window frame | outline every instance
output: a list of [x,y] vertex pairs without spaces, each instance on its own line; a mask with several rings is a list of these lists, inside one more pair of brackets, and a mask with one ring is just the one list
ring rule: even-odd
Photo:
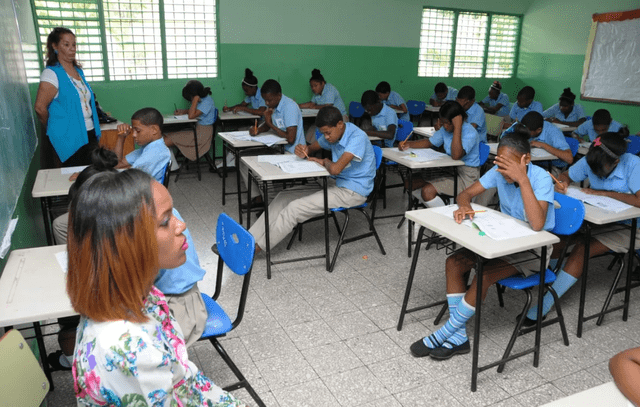
[[[493,16],[505,16],[516,17],[519,21],[515,39],[515,47],[513,57],[513,70],[510,75],[503,78],[510,79],[516,77],[519,65],[519,58],[521,39],[523,20],[523,14],[519,14],[498,12],[477,10],[453,8],[441,7],[423,6],[422,11],[419,37],[420,38],[418,50],[418,71],[417,76],[424,78],[465,78],[478,79],[495,78],[486,76],[490,39],[492,28]],[[452,31],[452,37],[451,52],[447,76],[429,76],[420,74],[420,65],[421,59],[420,50],[422,43],[422,21],[425,10],[447,11],[454,13],[454,23]],[[485,35],[482,68],[482,73],[480,77],[457,76],[453,76],[455,61],[457,40],[457,36],[459,17],[461,13],[477,13],[487,15],[488,19],[487,24],[487,29]]]

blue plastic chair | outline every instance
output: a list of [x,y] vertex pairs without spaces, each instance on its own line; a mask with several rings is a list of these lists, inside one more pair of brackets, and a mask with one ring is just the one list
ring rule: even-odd
[[[349,120],[355,124],[359,126],[359,124],[360,120],[365,112],[363,107],[361,103],[356,101],[352,101],[349,105]],[[357,120],[354,119],[359,119]]]
[[164,170],[163,179],[162,178],[162,183],[165,188],[167,188],[169,187],[170,177],[170,171],[172,163],[170,159]]
[[[383,173],[382,175],[383,179],[381,184],[382,192],[383,204],[383,208],[386,208],[386,190],[392,188],[400,187],[404,187],[404,177],[402,173],[400,173],[401,178],[403,182],[399,184],[386,185],[386,167],[391,166],[397,167],[397,162],[389,160],[384,161]],[[402,142],[409,138],[413,132],[413,123],[400,119],[398,119],[398,123],[396,132],[395,141]]]
[[[218,340],[237,327],[242,320],[245,308],[254,256],[255,252],[255,239],[247,230],[223,212],[218,218],[216,232],[216,242],[219,255],[217,270],[216,287],[213,297],[209,297],[207,294],[201,293],[207,310],[208,316],[204,332],[199,340],[209,340],[221,357],[237,377],[238,382],[224,387],[223,390],[228,391],[245,388],[254,400],[258,406],[265,407],[264,403],[226,352]],[[236,274],[243,277],[241,292],[235,319],[232,321],[224,310],[216,301],[221,292],[223,277],[223,269],[225,264]]]
[[[554,199],[560,206],[555,209],[555,225],[551,233],[566,236],[572,235],[580,229],[584,219],[585,211],[584,204],[580,201],[562,194],[554,193]],[[521,328],[532,302],[532,298],[531,289],[539,285],[540,277],[537,273],[528,277],[524,277],[519,275],[513,276],[503,279],[498,282],[499,286],[511,288],[511,289],[524,291],[527,297],[525,304],[504,354],[503,359],[508,357],[513,347],[518,336],[535,330],[535,327]],[[544,321],[543,326],[545,326],[559,322],[565,346],[569,345],[565,324],[558,297],[551,285],[556,279],[555,270],[546,269],[545,278],[545,286],[554,298],[557,313],[557,317],[548,321]],[[557,264],[556,269],[561,267],[566,251],[567,245],[561,254]],[[498,372],[502,372],[505,365],[504,363],[498,366]]]
[[483,166],[486,162],[488,158],[490,153],[490,149],[489,145],[484,142],[480,141],[482,142],[479,142],[479,154],[480,166]]
[[422,101],[410,100],[406,102],[408,112],[412,121],[417,117],[418,121],[418,125],[426,107],[426,103]]
[[638,136],[633,135],[628,137],[629,143],[628,142],[627,153],[631,154],[636,155],[640,152],[640,137]]
[[[566,141],[569,146],[572,155],[575,159],[575,157],[579,149],[580,143],[580,141],[572,137],[569,137],[565,136]],[[556,160],[552,160],[552,165],[558,167],[564,167],[568,165],[565,161],[558,159],[554,159]]]

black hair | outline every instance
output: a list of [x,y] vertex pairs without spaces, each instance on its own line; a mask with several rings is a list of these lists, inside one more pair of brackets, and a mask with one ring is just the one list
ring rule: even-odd
[[593,125],[610,125],[612,121],[612,118],[609,111],[605,109],[600,109],[595,111],[593,115],[592,120]]
[[245,76],[243,80],[243,84],[248,85],[246,86],[257,87],[258,85],[258,79],[254,76],[252,71],[248,68],[246,68],[245,71]]
[[340,110],[333,106],[326,106],[320,109],[316,117],[315,124],[318,129],[325,126],[334,127],[340,122],[344,120]]
[[[46,65],[47,67],[56,65],[59,62],[57,53],[53,46],[55,43],[56,45],[60,42],[62,35],[67,34],[76,35],[70,29],[63,27],[55,27],[49,34],[47,38],[47,42],[46,46],[47,50],[46,57]],[[74,59],[73,65],[80,68],[82,66]]]
[[576,97],[577,96],[573,93],[572,93],[570,88],[569,87],[564,89],[562,94],[561,94],[559,99],[560,105],[574,105]]
[[527,130],[534,131],[538,129],[543,128],[544,124],[544,118],[540,113],[535,111],[531,111],[524,116],[520,121],[522,125],[526,126]]
[[531,147],[529,139],[530,138],[530,134],[526,126],[519,123],[513,126],[513,132],[505,133],[500,139],[498,148],[503,147],[508,147],[513,149],[522,154],[527,154],[531,152]]
[[535,91],[533,87],[529,86],[526,86],[520,90],[517,95],[518,97],[522,96],[526,98],[528,100],[533,100],[535,97]]
[[268,80],[264,82],[261,88],[261,93],[264,94],[278,94],[282,93],[282,89],[281,86],[276,80],[272,79],[268,79]]
[[446,101],[441,107],[439,111],[439,117],[443,119],[450,121],[456,116],[461,115],[463,122],[467,119],[468,115],[462,106],[456,101]]
[[380,102],[380,100],[378,94],[373,90],[366,90],[362,95],[361,99],[361,103],[363,107],[372,106]]
[[185,86],[182,91],[183,98],[190,102],[197,94],[200,98],[204,98],[207,96],[212,94],[210,86],[205,88],[201,82],[196,80],[189,80]]
[[147,107],[137,111],[132,115],[131,120],[138,120],[142,124],[146,126],[157,125],[162,133],[163,126],[163,117],[161,113],[156,109],[151,107]]
[[[627,151],[627,142],[619,133],[607,132],[597,137],[591,145],[586,155],[587,163],[595,175],[601,178],[605,178],[609,175],[605,171],[605,166],[609,167],[612,166],[619,157]],[[601,146],[604,145],[610,152],[605,151]]]
[[92,164],[88,166],[82,171],[78,175],[75,181],[69,189],[68,195],[70,202],[75,196],[75,195],[82,184],[95,175],[101,172],[116,172],[115,168],[118,163],[118,157],[114,152],[103,147],[99,147],[91,152],[91,160]]
[[473,87],[469,86],[463,86],[459,91],[457,97],[457,98],[465,100],[474,100],[476,95],[475,89]]
[[434,88],[434,92],[437,94],[438,93],[448,92],[448,88],[446,84],[442,82],[440,82],[436,84]]
[[312,75],[310,79],[310,81],[325,82],[326,82],[322,74],[321,74],[319,69],[313,69],[312,71]]
[[383,81],[376,86],[375,91],[378,93],[390,93],[391,89],[389,82]]

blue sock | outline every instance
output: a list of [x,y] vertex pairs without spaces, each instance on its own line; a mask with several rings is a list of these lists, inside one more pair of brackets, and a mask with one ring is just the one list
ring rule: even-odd
[[[475,308],[468,304],[462,298],[454,311],[450,316],[449,320],[438,330],[429,336],[424,338],[423,341],[426,346],[430,348],[436,348],[442,345],[461,329],[465,327],[466,323],[475,313]],[[458,341],[463,340],[459,343],[454,343],[457,345],[467,341],[466,329],[462,332],[460,337],[455,339]]]
[[[561,297],[570,287],[574,285],[577,279],[564,271],[565,270],[560,270],[557,276],[555,281],[552,286],[558,297]],[[543,298],[542,315],[546,315],[549,311],[554,303],[554,299],[551,293],[547,292]],[[538,319],[537,318],[537,306],[533,306],[527,313],[527,318],[534,320]]]

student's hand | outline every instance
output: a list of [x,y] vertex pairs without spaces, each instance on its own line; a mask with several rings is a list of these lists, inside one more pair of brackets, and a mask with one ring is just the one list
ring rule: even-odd
[[69,181],[75,181],[79,175],[79,172],[75,172],[69,177]]
[[522,155],[520,162],[506,158],[502,156],[496,156],[494,163],[500,167],[496,170],[504,176],[506,176],[516,182],[522,184],[528,179],[527,174],[526,159],[526,155]]
[[118,137],[124,137],[128,136],[131,132],[131,128],[132,129],[130,125],[125,123],[122,123],[117,126]]
[[559,182],[561,183],[555,183],[554,186],[554,190],[559,193],[564,194],[566,194],[568,187],[567,183],[563,182]]
[[582,188],[582,192],[589,194],[600,196],[607,196],[606,191],[592,189],[590,188]]
[[472,220],[474,215],[471,206],[461,206],[453,213],[454,219],[459,225],[467,216],[468,216],[470,220]]
[[303,159],[308,157],[308,146],[306,145],[301,144],[297,144],[295,148],[294,152],[298,157],[303,158]]
[[315,162],[324,167],[324,159],[320,159],[316,157],[309,157],[308,160],[309,161]]
[[237,106],[233,108],[233,113],[236,114],[241,111],[245,111],[246,109],[245,107],[241,106]]
[[401,142],[398,146],[399,150],[402,151],[408,150],[412,146],[411,141],[408,141],[403,143]]
[[256,136],[258,133],[258,131],[256,127],[255,126],[251,126],[249,129],[249,134],[252,136]]
[[451,119],[451,121],[454,127],[454,129],[457,129],[462,128],[463,122],[462,115],[458,115]]
[[544,148],[549,145],[548,144],[543,142],[537,141],[531,141],[530,143],[531,147],[540,148]]
[[193,104],[197,104],[201,99],[198,95],[196,95],[192,98],[191,103]]
[[[225,105],[223,108],[223,112],[229,112],[231,109],[229,107]],[[234,112],[235,114],[235,111]]]
[[442,125],[440,118],[438,118],[434,126],[435,131],[441,130],[439,129],[443,126]]
[[268,109],[264,111],[264,115],[265,121],[267,124],[272,124],[272,120],[273,110],[269,109]]

